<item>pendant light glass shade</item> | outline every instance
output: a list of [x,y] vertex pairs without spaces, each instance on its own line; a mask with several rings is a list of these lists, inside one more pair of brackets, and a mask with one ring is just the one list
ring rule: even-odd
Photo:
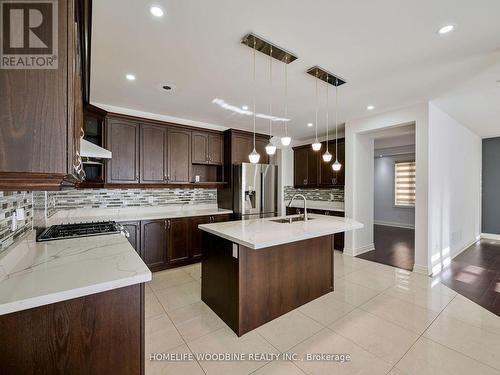
[[256,152],[256,151],[254,148],[253,150],[249,155],[249,161],[253,164],[257,164],[259,162],[260,158],[260,154]]
[[289,146],[291,143],[291,137],[287,136],[281,138],[281,142],[283,146]]
[[322,157],[325,163],[326,162],[330,162],[332,159],[332,154],[330,154],[328,150],[322,155]]
[[274,155],[276,152],[276,147],[271,141],[266,145],[265,149],[267,154],[270,155]]
[[342,165],[337,159],[332,165],[332,169],[337,172],[341,170],[342,166]]
[[322,144],[316,139],[316,140],[312,145],[312,149],[315,151],[319,151],[321,148]]

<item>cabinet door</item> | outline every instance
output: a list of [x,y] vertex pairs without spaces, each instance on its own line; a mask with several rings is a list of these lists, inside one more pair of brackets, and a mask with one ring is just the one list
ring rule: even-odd
[[245,134],[232,134],[232,143],[231,148],[232,156],[231,158],[232,164],[243,163],[249,162],[248,155],[252,152],[253,146],[253,140],[249,135]]
[[201,216],[199,217],[193,217],[191,220],[192,231],[191,242],[191,252],[190,257],[195,258],[200,258],[202,255],[202,231],[198,227],[198,225],[210,223],[212,218],[209,216]]
[[168,242],[167,257],[169,265],[186,260],[189,258],[191,240],[192,228],[191,218],[180,218],[178,219],[167,219],[168,237]]
[[213,215],[212,218],[212,222],[216,222],[216,223],[220,222],[224,222],[232,220],[231,219],[232,214],[221,214],[219,215]]
[[162,183],[166,181],[167,175],[167,167],[166,163],[167,149],[166,141],[167,137],[167,128],[160,126],[141,124],[140,131],[140,158],[141,162],[140,181],[142,183]]
[[167,263],[167,252],[166,229],[165,220],[143,220],[141,223],[140,235],[141,241],[141,248],[144,262],[151,270],[163,268]]
[[320,160],[322,161],[321,155],[321,151],[315,151],[309,146],[307,150],[308,152],[307,175],[307,187],[317,187],[319,184],[319,166]]
[[210,159],[209,154],[209,145],[210,141],[209,137],[207,133],[197,132],[192,132],[192,163],[203,164],[208,164]]
[[140,248],[140,222],[138,221],[128,221],[126,222],[122,222],[120,223],[129,234],[128,241],[141,257],[142,257],[141,251]]
[[168,130],[168,173],[170,182],[190,182],[191,172],[191,132],[172,128]]
[[107,137],[106,148],[112,152],[112,159],[107,160],[107,183],[139,183],[139,140],[140,136],[139,131],[140,127],[138,123],[119,119],[107,119],[106,131]]
[[[334,178],[334,185],[340,186],[344,186],[345,184],[345,142],[344,140],[340,141],[339,139],[338,148],[338,159],[342,166],[341,170],[337,172],[333,172],[335,173]],[[334,158],[335,160],[335,155]]]
[[308,150],[304,147],[294,149],[294,187],[306,187],[308,183]]
[[223,140],[222,135],[216,134],[209,134],[208,136],[209,154],[209,158],[210,164],[221,165],[223,164]]
[[[332,165],[335,160],[335,146],[334,142],[329,142],[329,147],[328,145],[329,150],[332,155],[332,161],[328,162],[323,161],[321,156],[319,162],[320,163],[319,174],[319,185],[326,187],[329,186],[333,186],[335,182],[335,173],[332,168]],[[326,143],[324,143],[322,149],[322,150],[326,150]]]
[[257,137],[256,140],[256,150],[260,155],[259,165],[260,164],[269,164],[269,156],[266,152],[265,148],[269,141],[269,140],[265,138]]

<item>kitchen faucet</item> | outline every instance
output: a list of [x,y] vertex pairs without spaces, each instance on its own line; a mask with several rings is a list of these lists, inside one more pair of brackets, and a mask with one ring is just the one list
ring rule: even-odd
[[293,202],[296,197],[301,197],[304,201],[304,222],[306,222],[308,221],[307,210],[307,205],[305,196],[302,194],[297,194],[299,193],[295,194],[294,194],[288,205],[288,207],[292,207],[291,206]]

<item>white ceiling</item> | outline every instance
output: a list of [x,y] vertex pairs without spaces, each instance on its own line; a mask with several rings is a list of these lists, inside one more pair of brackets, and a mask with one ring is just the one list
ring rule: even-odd
[[[215,97],[238,106],[252,104],[251,49],[240,44],[241,36],[251,31],[295,53],[300,58],[289,65],[289,100],[290,134],[297,139],[311,138],[315,131],[305,125],[315,120],[314,78],[304,73],[311,66],[318,65],[345,78],[348,84],[340,87],[340,122],[370,115],[433,99],[440,98],[439,105],[449,109],[451,115],[484,133],[491,122],[466,118],[484,112],[478,109],[463,112],[464,102],[478,108],[494,106],[498,120],[499,103],[498,88],[485,100],[480,93],[472,94],[461,90],[462,99],[449,102],[444,99],[448,93],[455,92],[460,83],[492,67],[498,60],[494,53],[500,46],[500,0],[423,0],[417,1],[383,0],[376,1],[320,0],[312,2],[283,0],[264,1],[218,0],[156,0],[166,11],[164,18],[156,19],[149,13],[150,0],[108,0],[94,2],[92,49],[91,102],[138,111],[190,120],[192,124],[210,124],[252,130],[251,117],[232,113],[212,103]],[[257,53],[257,112],[268,113],[270,98],[274,97],[275,114],[283,116],[283,65],[274,60],[274,91],[269,90],[269,63],[265,56]],[[445,36],[436,35],[436,29],[448,23],[457,24],[456,30]],[[258,131],[268,131],[268,121],[258,120]],[[320,134],[324,133],[325,117],[323,108],[320,115]],[[138,77],[133,83],[124,79],[126,72]],[[161,90],[163,83],[174,86],[172,93]],[[282,134],[283,125],[275,125],[276,133]],[[325,89],[323,84],[320,92],[323,107]],[[373,111],[366,111],[367,104],[376,105]],[[333,104],[330,118],[333,125]]]

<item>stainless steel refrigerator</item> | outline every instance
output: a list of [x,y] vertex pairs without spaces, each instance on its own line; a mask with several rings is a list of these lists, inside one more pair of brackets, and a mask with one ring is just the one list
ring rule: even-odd
[[237,217],[244,220],[262,217],[268,217],[277,216],[278,210],[278,167],[275,165],[243,163],[238,165],[233,165],[233,210]]

